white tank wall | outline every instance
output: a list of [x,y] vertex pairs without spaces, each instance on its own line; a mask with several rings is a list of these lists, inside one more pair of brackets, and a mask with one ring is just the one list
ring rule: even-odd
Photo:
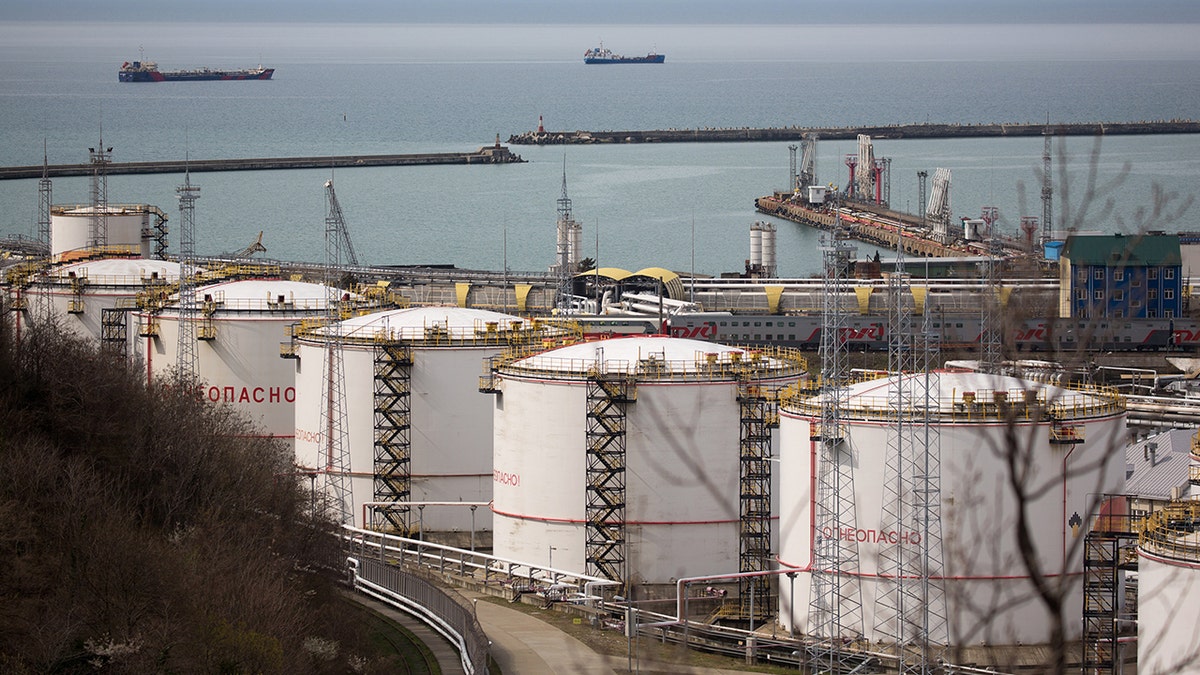
[[[308,316],[294,312],[264,312],[218,313],[212,319],[217,333],[215,340],[197,340],[196,348],[199,377],[203,382],[203,399],[215,405],[227,404],[260,426],[263,434],[292,442],[294,431],[295,367],[291,360],[280,358],[280,344],[289,341],[288,326]],[[157,316],[158,337],[138,337],[135,355],[149,379],[166,376],[178,363],[178,315],[172,308]],[[129,331],[136,336],[140,326],[146,322],[147,315],[139,312]]]
[[[739,411],[733,384],[638,384],[636,401],[627,406],[626,452],[627,462],[627,521],[631,576],[641,583],[665,583],[683,576],[736,571],[738,566]],[[555,569],[585,571],[586,477],[586,385],[583,381],[561,382],[522,380],[504,376],[503,393],[495,396],[494,465],[495,552],[497,556],[547,565],[552,549]]]
[[[49,296],[52,313],[63,332],[98,343],[102,335],[102,314],[104,309],[114,308],[122,301],[133,301],[144,288],[143,280],[156,274],[167,282],[178,279],[178,263],[166,261],[122,258],[109,258],[65,265],[51,271],[51,277],[37,281],[26,290],[25,297],[28,311],[20,313],[19,321],[36,323],[38,315],[37,307],[42,298]],[[75,314],[68,312],[72,302],[78,298],[72,291],[68,274],[72,271],[87,280],[78,299],[82,300],[82,312]],[[128,352],[132,353],[136,335],[136,327],[130,319],[127,332],[131,337]]]
[[[1015,529],[1017,509],[1005,480],[1006,468],[994,451],[1003,446],[1004,426],[999,424],[940,424],[943,542],[950,639],[953,644],[1035,644],[1047,641],[1050,626],[1045,611],[1033,598],[1018,555]],[[1076,513],[1086,522],[1089,494],[1120,491],[1123,481],[1122,449],[1125,435],[1123,416],[1086,421],[1085,442],[1074,447],[1048,444],[1048,425],[1019,427],[1016,436],[1037,446],[1034,474],[1038,485],[1050,484],[1050,489],[1030,502],[1032,537],[1044,570],[1057,576],[1063,569],[1064,551],[1077,544],[1080,550],[1066,565],[1068,574],[1082,573],[1082,532],[1068,524]],[[807,631],[810,577],[805,571],[812,561],[812,483],[817,449],[810,439],[810,421],[785,410],[781,412],[780,442],[781,456],[780,556],[782,564],[802,570],[795,580],[796,603],[793,614],[789,584],[781,584],[780,622],[790,629],[793,616],[799,631]],[[882,517],[883,481],[889,430],[884,424],[849,421],[846,436],[855,457],[856,538],[859,542],[864,627],[868,639],[887,639],[875,631],[875,609],[884,586],[876,580],[884,544],[879,543]],[[1079,638],[1082,603],[1081,586],[1071,577],[1066,607],[1068,640]],[[1109,457],[1102,480],[1089,463]],[[1063,483],[1064,460],[1072,476]],[[996,609],[1013,601],[1016,607]]]
[[1200,561],[1173,560],[1138,548],[1138,672],[1156,675],[1170,673],[1200,673],[1200,643],[1197,632],[1200,621]]
[[142,288],[141,284],[124,288],[90,289],[82,293],[83,309],[81,313],[73,314],[68,311],[72,300],[77,299],[68,286],[53,286],[39,285],[30,287],[25,296],[29,311],[23,313],[22,320],[32,323],[37,322],[37,312],[33,309],[43,296],[49,295],[52,312],[62,330],[68,334],[99,343],[102,333],[102,310],[116,307],[121,299],[133,299]]
[[[412,501],[443,501],[488,502],[492,496],[492,396],[478,392],[484,359],[501,352],[500,346],[412,348],[409,443]],[[362,503],[374,499],[374,354],[370,348],[348,345],[343,352],[355,522],[358,527],[364,526]],[[297,463],[304,469],[325,467],[322,451],[321,407],[326,400],[325,367],[325,348],[316,342],[301,342],[296,369],[295,439]],[[468,507],[427,506],[418,519],[418,510],[412,510],[411,522],[414,527],[419,523],[428,531],[470,531],[473,515]],[[491,510],[485,505],[474,512],[475,531],[491,530]]]
[[[57,255],[65,252],[88,247],[93,218],[92,214],[82,209],[78,211],[58,212],[51,214],[51,255]],[[110,211],[106,219],[107,231],[107,246],[130,246],[140,250],[142,243],[142,232],[149,228],[150,214],[147,210],[134,213],[125,213],[117,211]]]

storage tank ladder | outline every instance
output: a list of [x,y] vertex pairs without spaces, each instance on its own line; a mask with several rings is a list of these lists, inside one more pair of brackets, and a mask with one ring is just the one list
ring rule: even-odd
[[626,407],[636,400],[636,385],[631,376],[622,372],[607,373],[604,369],[602,348],[598,348],[597,367],[588,374],[586,397],[586,451],[587,467],[585,559],[587,574],[617,581],[626,581],[627,532],[626,521]]
[[1130,516],[1105,515],[1098,518],[1084,539],[1083,610],[1083,675],[1114,675],[1120,671],[1118,645],[1119,619],[1129,619],[1132,626],[1136,624],[1136,601],[1123,617],[1120,613],[1120,594],[1123,571],[1137,571],[1137,548],[1140,525],[1135,526]]
[[411,349],[402,343],[381,341],[374,346],[374,445],[373,500],[377,502],[397,502],[394,506],[373,506],[371,528],[379,530],[409,534],[410,507],[401,504],[409,501],[411,493],[411,452],[410,435],[411,413],[411,369],[413,362]]
[[128,313],[136,307],[130,299],[122,298],[114,308],[101,308],[101,351],[123,361],[128,358]]
[[846,275],[856,250],[849,242],[839,218],[822,248],[824,273],[823,314],[820,351],[822,363],[821,418],[813,434],[817,459],[816,495],[814,500],[813,565],[811,580],[808,633],[819,641],[810,647],[810,671],[815,672],[838,672],[857,659],[845,649],[845,642],[860,639],[863,634],[861,591],[858,578],[859,556],[855,536],[843,537],[842,532],[856,529],[852,449],[844,437],[842,417],[848,385],[847,347],[843,338],[846,322],[846,312],[839,300],[846,295]]
[[85,312],[84,290],[88,282],[87,268],[82,268],[78,270],[69,272],[68,277],[70,292],[67,309],[68,313],[79,315]]
[[156,207],[150,206],[147,210],[147,214],[155,216],[155,221],[150,236],[153,242],[153,251],[152,258],[156,260],[166,260],[169,246],[169,240],[168,238],[169,230],[166,225],[167,219],[166,214]]
[[[746,381],[738,384],[738,399],[740,415],[740,505],[739,572],[764,572],[771,569],[771,429],[778,426],[778,413],[777,400],[766,388]],[[769,576],[739,578],[740,616],[756,623],[756,618],[767,614],[773,605],[768,600],[770,593]]]

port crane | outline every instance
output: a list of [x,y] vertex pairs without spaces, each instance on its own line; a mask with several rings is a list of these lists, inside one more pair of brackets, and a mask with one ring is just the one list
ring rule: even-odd
[[245,259],[251,258],[255,253],[268,251],[262,242],[264,232],[260,231],[257,236],[257,237],[250,245],[233,255],[234,258]]
[[335,192],[332,179],[328,179],[324,184],[329,208],[327,222],[327,227],[335,229],[337,233],[336,236],[341,240],[342,248],[346,255],[346,264],[356,267],[360,264],[346,225],[343,212]]

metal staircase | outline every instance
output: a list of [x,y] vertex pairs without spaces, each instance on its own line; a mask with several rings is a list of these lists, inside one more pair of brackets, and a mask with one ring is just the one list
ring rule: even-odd
[[[778,413],[777,400],[762,387],[743,383],[738,385],[738,400],[740,412],[740,491],[739,572],[764,572],[771,569],[772,558],[771,543],[771,428],[778,426]],[[770,578],[766,575],[739,578],[740,615],[754,621],[757,615],[765,615],[771,611],[770,592]]]
[[627,554],[626,502],[626,407],[636,400],[636,384],[627,373],[605,373],[603,367],[602,348],[598,348],[597,368],[589,374],[586,397],[587,411],[586,446],[587,468],[585,558],[587,574],[625,582],[625,561]]
[[379,342],[374,351],[374,433],[373,502],[398,502],[394,505],[378,505],[371,508],[370,528],[382,531],[409,534],[410,507],[401,503],[409,501],[411,493],[411,452],[410,435],[411,413],[411,369],[413,362],[411,349],[403,344],[392,342]]

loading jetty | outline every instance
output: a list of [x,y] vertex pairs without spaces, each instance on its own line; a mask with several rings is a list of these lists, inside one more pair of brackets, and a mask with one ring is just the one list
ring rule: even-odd
[[816,135],[822,140],[854,140],[862,133],[876,139],[916,139],[1057,136],[1076,136],[1190,134],[1200,133],[1200,121],[1192,120],[1101,123],[1039,124],[907,124],[876,126],[836,127],[705,128],[629,131],[532,131],[510,136],[507,143],[514,145],[548,145],[565,144],[731,142],[778,141],[797,141]]
[[[361,167],[439,165],[454,164],[499,164],[522,163],[526,161],[497,142],[494,146],[484,146],[473,152],[456,153],[395,154],[229,159],[199,160],[174,160],[143,162],[108,163],[105,170],[108,175],[129,174],[219,172],[237,171]],[[47,177],[88,176],[96,170],[93,164],[57,164],[46,167]],[[0,167],[0,180],[40,178],[43,174],[43,165]]]

